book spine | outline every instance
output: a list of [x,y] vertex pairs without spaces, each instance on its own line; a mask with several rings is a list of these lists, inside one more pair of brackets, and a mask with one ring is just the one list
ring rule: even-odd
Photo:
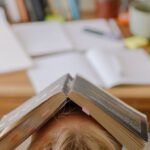
[[80,19],[80,11],[78,5],[78,0],[68,0],[69,2],[71,12],[73,19],[77,20]]
[[48,0],[49,7],[52,14],[58,14],[58,10],[55,4],[55,1],[57,0],[53,1],[55,0]]
[[44,13],[44,9],[42,8],[42,4],[40,0],[31,0],[32,2],[33,7],[34,5],[33,9],[34,7],[34,11],[36,15],[38,20],[41,21],[43,21],[45,16]]
[[25,5],[24,0],[18,0],[16,1],[17,3],[20,14],[22,23],[23,22],[28,22],[29,20],[29,18],[27,10]]
[[21,19],[19,11],[17,5],[16,0],[4,0],[3,3],[4,1],[4,5],[7,11],[8,16],[11,22],[16,23],[21,21]]
[[27,8],[27,11],[29,15],[31,21],[37,21],[37,17],[34,11],[34,10],[31,0],[24,0],[26,8]]
[[48,1],[46,0],[40,0],[42,9],[43,9],[44,13],[44,19],[49,13],[50,15],[50,9],[49,8]]
[[67,20],[72,20],[72,16],[70,7],[69,2],[68,0],[62,0],[62,6],[64,14],[64,18],[65,16]]
[[65,16],[65,10],[64,12],[63,2],[62,4],[63,0],[61,0],[61,3],[59,0],[55,0],[54,4],[56,9],[57,9],[57,15],[60,15]]

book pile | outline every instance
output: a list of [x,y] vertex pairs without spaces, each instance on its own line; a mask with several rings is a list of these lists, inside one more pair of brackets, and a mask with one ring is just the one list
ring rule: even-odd
[[7,13],[9,18],[12,23],[22,22],[43,21],[43,20],[51,18],[51,15],[60,16],[65,20],[69,20],[78,19],[80,18],[80,10],[78,0],[5,0],[4,3],[5,9],[6,7]]

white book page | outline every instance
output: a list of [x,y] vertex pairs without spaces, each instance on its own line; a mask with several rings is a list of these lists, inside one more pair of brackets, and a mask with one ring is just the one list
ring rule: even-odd
[[125,49],[122,48],[122,50],[117,49],[113,51],[112,49],[110,52],[110,49],[96,49],[98,50],[91,49],[91,50],[87,52],[86,56],[89,61],[90,62],[97,73],[101,78],[104,83],[105,87],[107,88],[121,84],[134,84],[149,85],[150,83],[150,57],[144,50],[140,49],[134,50],[132,51]]
[[1,6],[0,9],[0,21],[6,21],[7,20],[5,12],[3,8]]
[[31,59],[29,57],[25,52],[22,46],[21,46],[12,32],[12,31],[9,25],[6,20],[6,19],[3,18],[4,16],[0,19],[0,73],[6,73],[14,71],[23,70],[28,68],[31,67],[32,63]]
[[96,74],[94,69],[91,67],[90,66],[88,61],[86,60],[85,55],[75,52],[71,52],[73,53],[69,53],[50,56],[39,58],[34,59],[36,66],[28,71],[28,74],[33,85],[37,93],[44,89],[46,87],[54,81],[56,80],[63,75],[67,73],[70,73],[73,77],[77,74],[83,76],[95,84],[99,83],[99,85],[103,85],[102,84],[99,78]]
[[123,51],[122,53],[118,53],[118,57],[120,60],[121,65],[123,69],[121,80],[120,82],[123,84],[141,84],[146,85],[150,84],[150,57],[144,50],[140,49],[136,51]]
[[28,53],[32,56],[36,56],[43,55],[51,53],[56,53],[58,52],[71,50],[74,48],[69,40],[69,39],[65,34],[64,30],[61,24],[56,22],[37,22],[35,23],[24,23],[16,25],[13,25],[12,27],[15,33],[22,44],[25,48]]
[[[101,35],[98,35],[93,33],[89,33],[85,31],[83,31],[87,28],[102,32],[104,33],[113,34],[114,27],[112,30],[112,23],[109,25],[107,21],[108,20],[102,19],[94,19],[96,20],[91,20],[75,21],[69,22],[65,24],[64,25],[64,29],[65,29],[68,36],[72,42],[74,46],[77,50],[86,50],[92,48],[100,48],[103,46],[111,45],[113,47],[118,47],[123,46],[123,44],[122,40],[116,40],[116,39]],[[115,30],[114,33],[116,32]]]
[[[116,55],[113,55],[112,51],[110,51],[106,49],[91,49],[86,53],[86,57],[90,63],[97,73],[104,83],[104,86],[107,88],[114,86],[120,82],[120,76],[122,69],[120,65],[117,57],[116,56]],[[114,54],[117,52],[115,50]]]

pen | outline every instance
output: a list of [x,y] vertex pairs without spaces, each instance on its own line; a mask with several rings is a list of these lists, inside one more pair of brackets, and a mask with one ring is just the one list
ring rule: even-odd
[[107,37],[113,39],[118,39],[119,41],[120,37],[119,36],[112,33],[106,33],[95,29],[89,28],[84,28],[84,30],[85,32],[97,35]]

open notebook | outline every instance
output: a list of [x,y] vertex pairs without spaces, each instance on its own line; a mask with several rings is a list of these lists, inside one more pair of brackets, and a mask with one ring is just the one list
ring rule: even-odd
[[95,19],[97,20],[92,20],[76,21],[64,23],[52,22],[46,22],[26,23],[14,25],[13,24],[12,28],[14,32],[20,41],[27,51],[31,56],[36,56],[65,51],[77,49],[75,50],[86,50],[90,48],[96,47],[97,48],[103,46],[109,45],[114,46],[121,46],[123,45],[121,41],[122,40],[117,40],[106,36],[100,35],[98,35],[84,31],[84,29],[88,28],[91,29],[101,32],[108,33],[112,35],[116,34],[120,37],[120,32],[114,20],[111,20],[107,21],[103,19]]
[[69,73],[73,76],[78,73],[79,74],[86,77],[88,79],[93,83],[100,86],[107,88],[122,84],[150,84],[150,60],[148,55],[144,51],[140,49],[136,51],[120,50],[113,50],[105,49],[105,51],[102,49],[92,49],[85,52],[73,52],[56,55],[38,58],[34,59],[36,66],[28,71],[28,74],[35,88],[36,92],[43,90],[47,86],[65,73]]
[[21,70],[27,69],[27,68],[31,67],[32,63],[31,59],[29,57],[22,46],[18,41],[12,32],[11,28],[10,27],[5,18],[4,10],[0,9],[0,72],[1,74],[4,73]]
[[13,29],[21,43],[29,54],[32,56],[46,55],[47,54],[52,53],[56,53],[58,52],[72,50],[73,48],[71,43],[68,37],[66,36],[60,23],[54,22],[38,22],[34,23],[27,23],[25,24],[13,25]]

